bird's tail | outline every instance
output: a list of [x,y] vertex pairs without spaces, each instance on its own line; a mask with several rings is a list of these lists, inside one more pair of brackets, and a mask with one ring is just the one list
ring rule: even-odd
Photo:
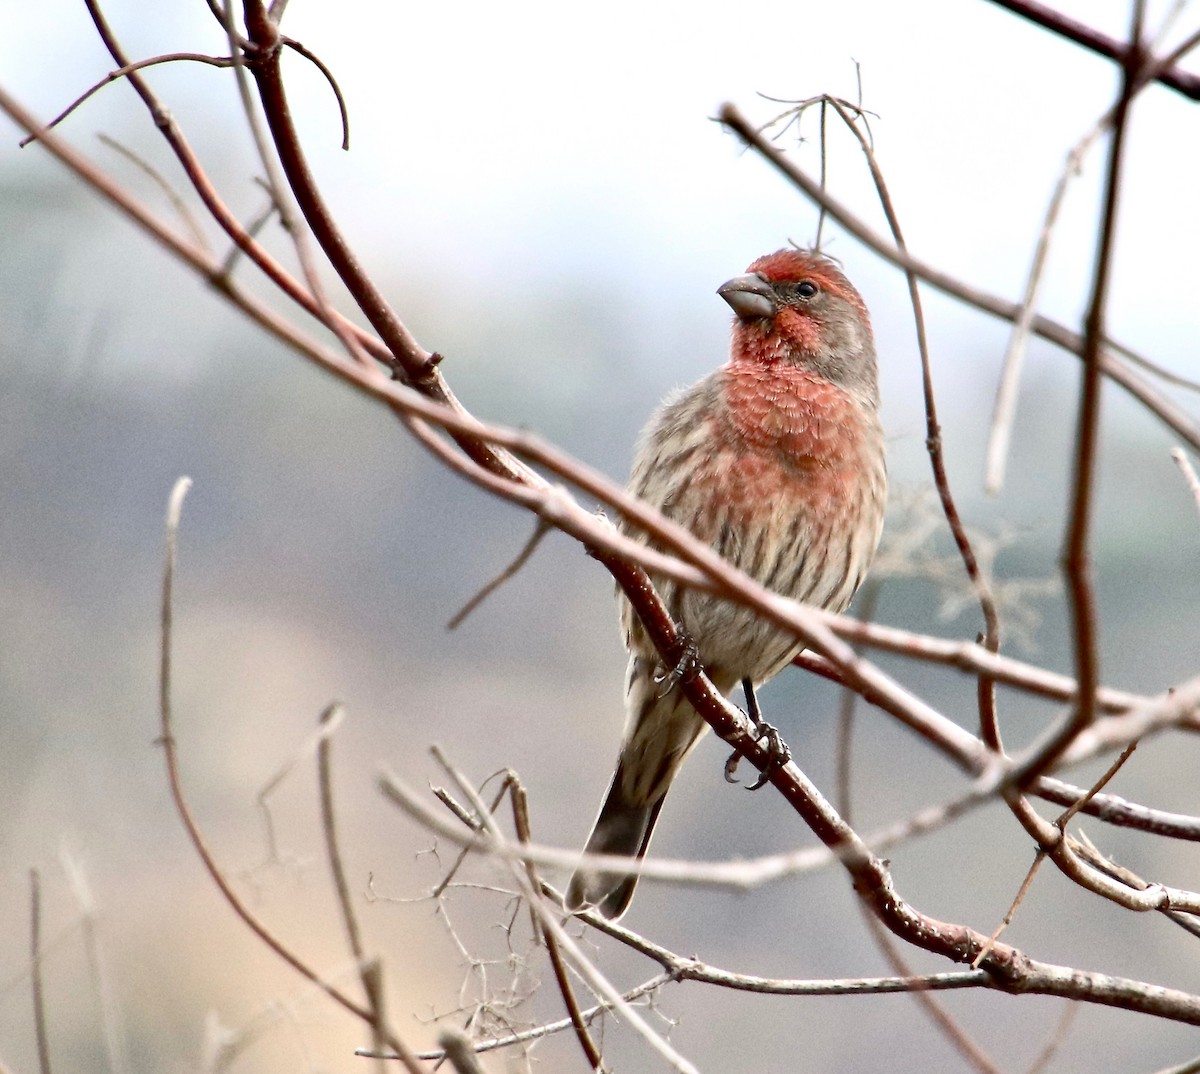
[[[640,860],[645,855],[660,811],[665,800],[665,792],[652,803],[632,800],[623,786],[623,760],[618,766],[584,850],[584,854],[614,854]],[[609,920],[616,920],[624,914],[630,904],[638,879],[636,868],[608,871],[582,864],[575,870],[568,887],[565,906],[572,912],[592,907]]]
[[[627,688],[628,721],[617,767],[585,848],[585,853],[614,854],[640,860],[645,855],[669,786],[683,761],[707,727],[676,687],[665,692],[651,662],[636,656],[631,660]],[[567,889],[566,906],[572,912],[591,907],[613,921],[628,909],[638,878],[637,867],[610,871],[583,863],[576,869]]]

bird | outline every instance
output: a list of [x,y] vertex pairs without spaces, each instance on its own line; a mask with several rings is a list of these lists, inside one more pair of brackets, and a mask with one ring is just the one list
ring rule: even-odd
[[[688,530],[764,587],[810,605],[839,612],[847,607],[872,562],[882,531],[887,495],[885,444],[880,416],[876,349],[868,311],[860,294],[835,262],[817,252],[787,247],[759,258],[716,291],[734,312],[728,363],[663,402],[645,427],[636,448],[628,488],[633,494]],[[629,657],[625,685],[625,722],[617,765],[583,853],[644,858],[670,784],[708,726],[683,695],[678,676],[666,668],[625,596],[618,591],[620,623]],[[753,714],[753,690],[783,670],[803,647],[796,637],[737,604],[667,579],[658,584],[663,602],[715,688],[726,696],[741,682]],[[637,865],[612,871],[590,865],[582,859],[568,884],[564,905],[572,914],[590,908],[615,921],[628,910],[638,879]],[[620,529],[644,545],[659,547],[639,528],[623,520]]]

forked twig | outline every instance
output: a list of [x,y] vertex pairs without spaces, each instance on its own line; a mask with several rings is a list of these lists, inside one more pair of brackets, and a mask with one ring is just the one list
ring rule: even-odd
[[[624,1001],[620,992],[589,960],[562,927],[556,913],[552,914],[540,891],[531,887],[526,872],[514,858],[502,858],[530,907],[537,914],[541,928],[555,936],[561,951],[569,957],[583,981],[616,1010],[655,1052],[682,1074],[698,1074],[697,1068],[662,1036],[651,1028],[637,1011]],[[474,787],[448,760],[436,746],[431,752],[471,804],[482,824],[487,836],[498,845],[507,847],[509,843],[485,808]]]
[[[988,943],[976,958],[974,965],[978,966],[987,953],[1012,922],[1018,909],[1023,902],[1042,864],[1052,853],[1052,849],[1041,844],[1037,850],[1033,861],[1009,908],[1000,923],[989,938]],[[1065,836],[1067,825],[1111,780],[1124,765],[1136,748],[1137,743],[1128,746],[1105,772],[1078,801],[1072,803],[1053,823],[1061,836]]]
[[[1037,24],[1089,50],[1113,60],[1125,58],[1127,45],[1034,0],[991,0],[996,4]],[[1154,74],[1153,79],[1193,100],[1200,100],[1200,75],[1181,69],[1170,67]]]
[[[1091,146],[1115,118],[1115,107],[1109,109],[1070,151],[1052,194],[1040,231],[1020,308],[1001,365],[1001,375],[994,405],[985,463],[985,491],[994,495],[1002,487],[1015,412],[1021,369],[1036,311],[1036,303],[1050,247],[1051,237],[1072,178],[1081,173],[1083,160]],[[1191,51],[1200,40],[1200,35],[1193,35],[1160,59],[1151,58],[1137,76],[1143,85]],[[1164,379],[1192,388],[1200,387],[1161,368],[1135,354],[1125,352],[1126,357]]]

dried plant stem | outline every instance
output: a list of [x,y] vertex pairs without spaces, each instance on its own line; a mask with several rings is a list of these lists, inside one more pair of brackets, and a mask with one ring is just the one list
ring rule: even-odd
[[[173,616],[173,592],[178,532],[183,501],[191,485],[191,479],[183,477],[176,482],[169,500],[166,523],[166,547],[160,616],[160,670],[159,679],[160,743],[163,747],[172,799],[194,848],[215,886],[237,915],[263,943],[296,971],[348,1011],[369,1025],[373,1024],[372,1011],[361,1006],[301,960],[253,914],[235,891],[214,857],[184,796],[172,723],[171,670]],[[401,1058],[410,1074],[424,1074],[414,1055],[394,1033],[387,1033],[386,1042]]]
[[1130,110],[1142,61],[1143,0],[1135,0],[1130,46],[1124,55],[1122,89],[1115,107],[1091,297],[1085,321],[1082,361],[1083,367],[1075,441],[1072,488],[1062,562],[1068,590],[1078,688],[1073,711],[1040,745],[1036,754],[1021,768],[1019,779],[1025,782],[1050,769],[1080,732],[1092,724],[1096,715],[1095,693],[1099,685],[1099,657],[1096,596],[1090,556],[1091,529],[1099,437],[1102,375],[1101,356],[1105,334],[1107,301],[1113,258],[1123,159]]
[[50,1060],[49,1039],[42,970],[41,909],[41,883],[38,869],[30,869],[30,974],[35,1033],[40,1074],[53,1074]]

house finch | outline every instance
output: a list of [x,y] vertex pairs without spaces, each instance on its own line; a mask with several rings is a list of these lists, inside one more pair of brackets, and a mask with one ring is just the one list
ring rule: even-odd
[[[735,313],[728,364],[666,401],[647,425],[636,451],[629,489],[711,545],[720,555],[768,588],[799,601],[840,612],[846,608],[869,567],[880,536],[886,498],[884,439],[878,413],[876,354],[868,314],[861,296],[836,266],[820,255],[787,248],[761,258],[717,290]],[[619,596],[621,623],[630,657],[626,679],[626,721],[617,767],[584,851],[643,858],[672,779],[708,726],[687,701],[624,597]],[[757,686],[780,672],[802,647],[794,637],[741,606],[665,580],[659,589],[669,612],[696,649],[700,663],[716,688],[726,695],[741,681]],[[609,919],[619,918],[631,903],[637,872],[607,872],[581,863],[571,879],[566,900],[570,911],[592,906]]]

